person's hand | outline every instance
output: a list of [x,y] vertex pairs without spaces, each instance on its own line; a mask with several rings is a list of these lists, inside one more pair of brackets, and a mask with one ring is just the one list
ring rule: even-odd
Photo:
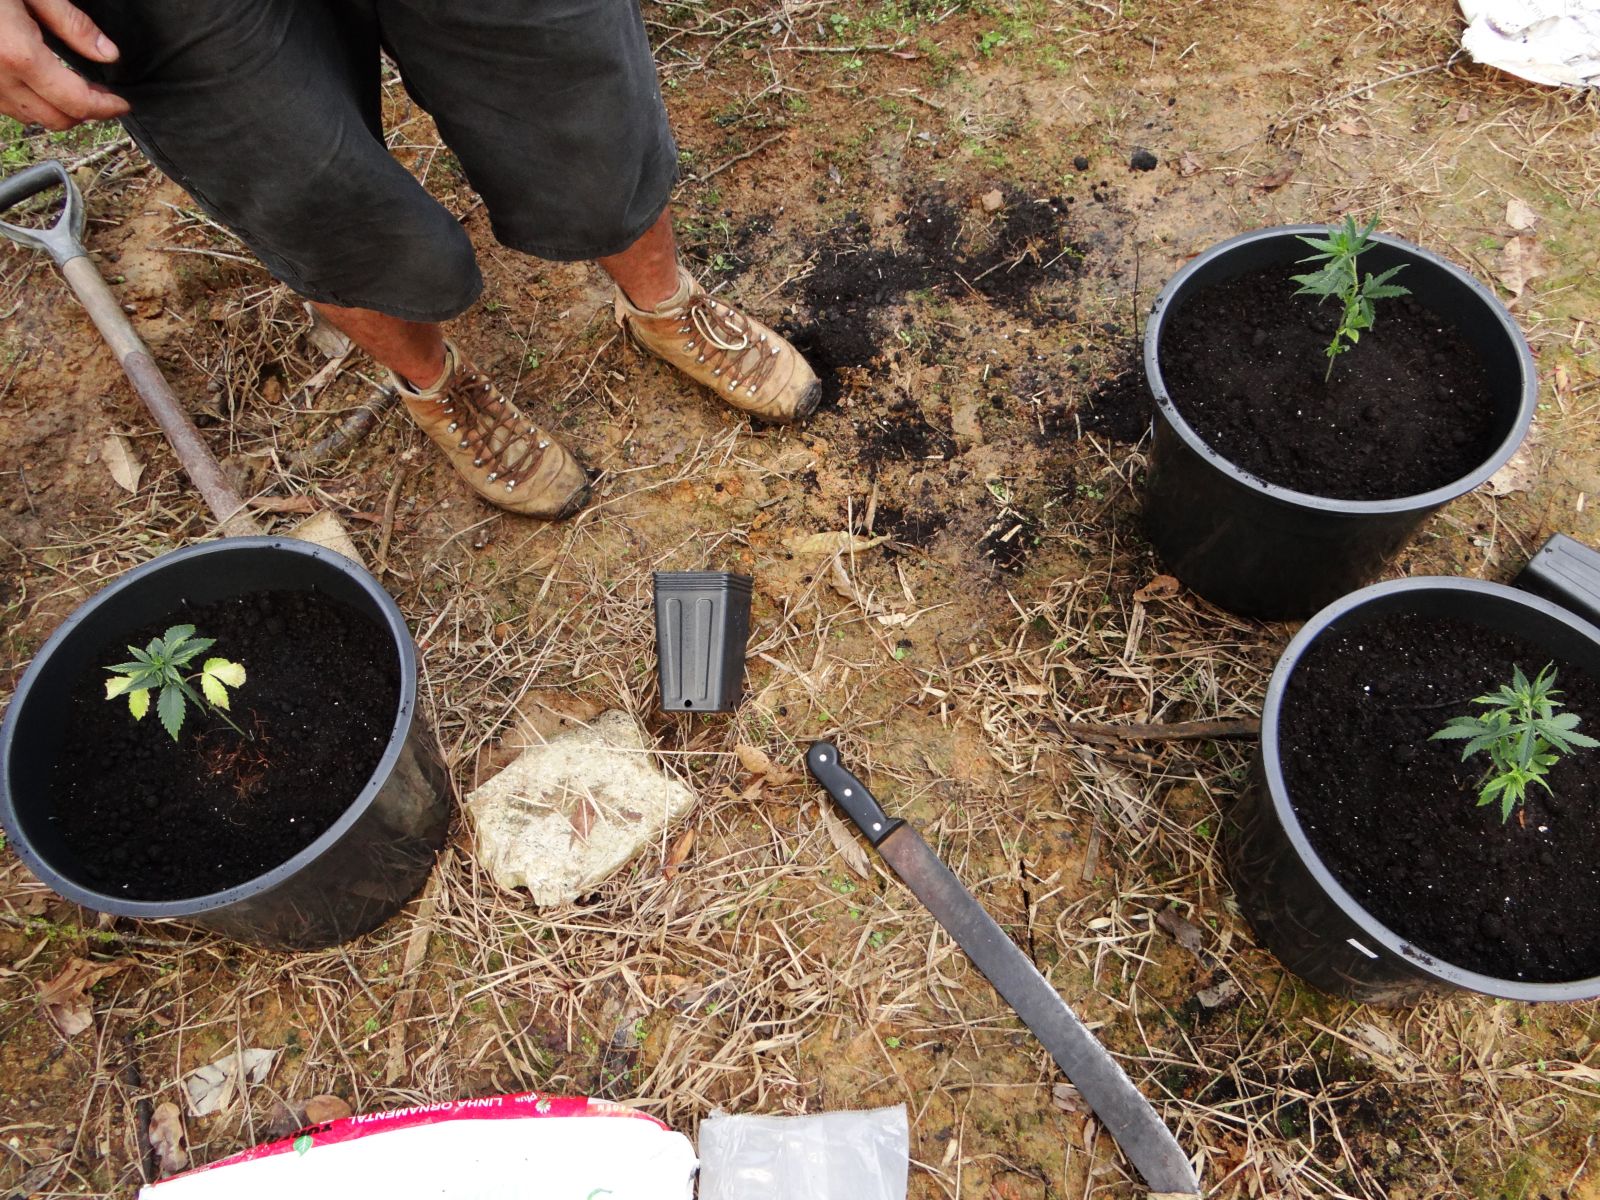
[[0,112],[24,123],[36,123],[56,131],[66,130],[84,121],[114,118],[130,111],[128,103],[99,84],[92,84],[64,65],[47,46],[41,33],[41,25],[86,59],[104,63],[116,61],[119,51],[86,14],[66,0],[0,0]]

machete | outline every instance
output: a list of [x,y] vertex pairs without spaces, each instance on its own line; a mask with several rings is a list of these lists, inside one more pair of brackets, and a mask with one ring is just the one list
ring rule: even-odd
[[1192,1165],[1176,1140],[1118,1064],[1088,1030],[1052,986],[910,825],[887,816],[869,790],[841,762],[833,744],[817,741],[809,749],[806,763],[814,776],[904,882],[961,947],[1055,1060],[1154,1192],[1194,1196],[1201,1192]]

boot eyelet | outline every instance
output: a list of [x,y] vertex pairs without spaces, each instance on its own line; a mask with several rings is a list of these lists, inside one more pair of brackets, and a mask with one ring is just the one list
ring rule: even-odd
[[516,481],[514,479],[508,480],[505,486],[505,490],[509,492],[513,491],[516,485]]
[[457,431],[458,427],[458,422],[451,421],[448,426],[448,431],[453,433]]
[[480,458],[474,458],[472,465],[476,468],[480,468],[483,464],[483,460]]
[[547,449],[550,444],[548,440],[539,440],[537,444],[539,450]]
[[487,482],[493,483],[498,477],[498,472],[490,472],[487,477]]

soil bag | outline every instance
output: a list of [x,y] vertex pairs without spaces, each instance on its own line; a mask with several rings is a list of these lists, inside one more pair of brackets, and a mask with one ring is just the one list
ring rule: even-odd
[[700,1124],[701,1174],[699,1200],[905,1200],[909,1161],[908,1124],[904,1106],[865,1111],[850,1111],[791,1117],[713,1114]]
[[690,1141],[654,1118],[626,1106],[598,1100],[521,1093],[353,1116],[304,1130],[289,1139],[258,1146],[221,1161],[140,1189],[140,1200],[313,1200],[370,1196],[427,1197],[431,1200],[506,1200],[513,1197],[606,1197],[610,1200],[690,1200],[696,1160]]
[[1493,66],[1530,81],[1551,86],[1585,87],[1600,86],[1600,6],[1593,0],[1460,0],[1460,8],[1469,24],[1462,37],[1462,46],[1477,62]]

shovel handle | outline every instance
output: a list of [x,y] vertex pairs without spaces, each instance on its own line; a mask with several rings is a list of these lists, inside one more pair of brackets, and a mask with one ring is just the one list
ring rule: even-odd
[[23,227],[0,220],[0,235],[23,246],[48,253],[58,266],[64,267],[72,259],[85,256],[82,238],[85,226],[85,213],[81,195],[74,181],[59,161],[51,160],[35,164],[16,174],[0,180],[0,216],[17,205],[53,187],[61,187],[65,193],[59,217],[53,225],[46,228]]

